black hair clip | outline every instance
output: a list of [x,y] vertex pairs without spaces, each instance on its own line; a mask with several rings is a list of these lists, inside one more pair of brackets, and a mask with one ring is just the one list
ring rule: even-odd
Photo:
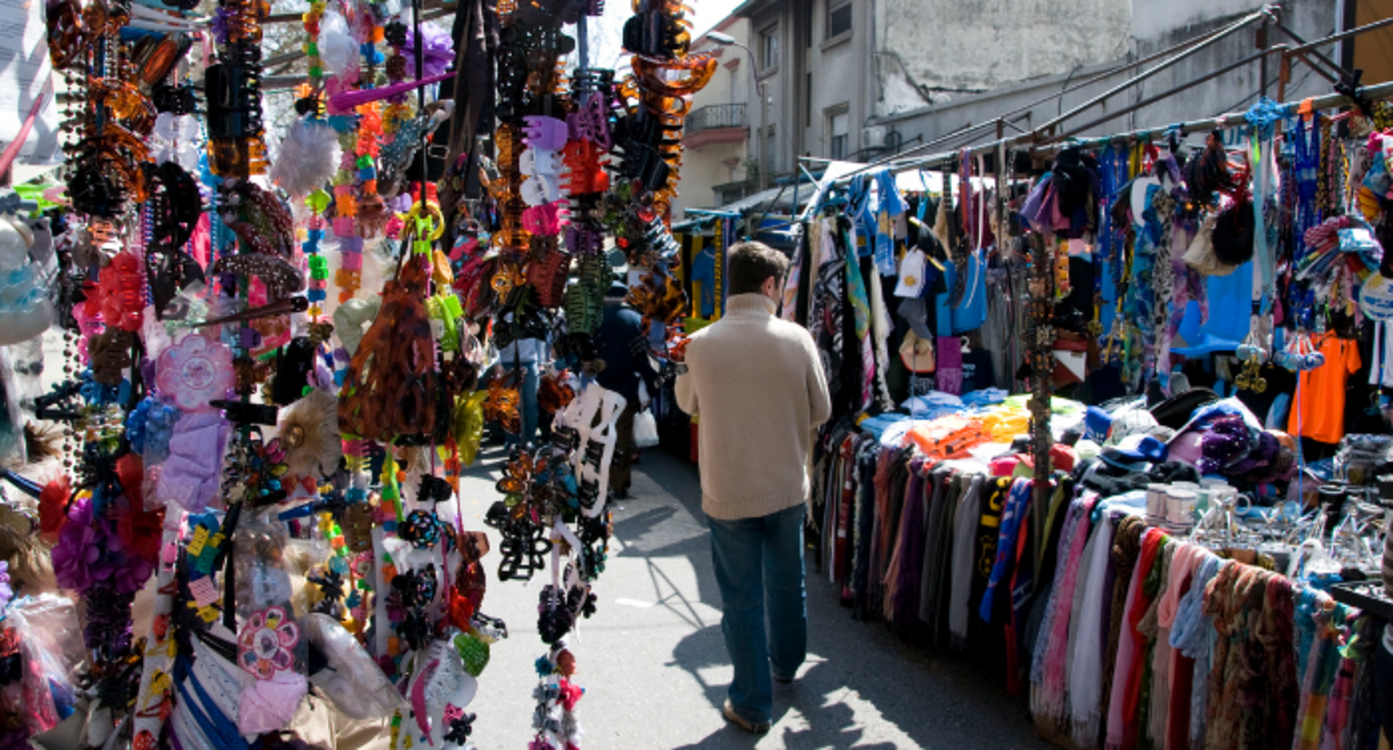
[[575,618],[567,603],[567,597],[554,586],[548,585],[541,591],[538,612],[538,633],[546,644],[555,644],[574,628]]
[[274,403],[281,406],[288,406],[303,397],[309,385],[309,377],[315,366],[316,347],[307,336],[298,336],[277,352],[277,363],[274,377],[271,384],[271,398]]
[[218,399],[208,402],[214,407],[224,410],[226,419],[236,424],[265,425],[276,425],[278,421],[278,408],[274,406]]
[[194,88],[190,85],[173,85],[161,83],[153,87],[151,96],[152,102],[158,112],[169,112],[176,115],[188,115],[196,113],[197,101]]
[[432,475],[422,475],[416,499],[421,502],[440,503],[451,499],[453,492],[451,485],[445,480]]
[[80,381],[68,381],[61,384],[55,384],[50,393],[35,398],[35,415],[39,420],[62,421],[80,420],[84,418],[80,393],[82,385]]

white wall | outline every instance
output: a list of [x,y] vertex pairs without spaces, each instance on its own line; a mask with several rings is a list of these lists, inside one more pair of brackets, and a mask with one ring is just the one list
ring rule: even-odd
[[[972,91],[993,89],[1040,77],[1066,73],[1075,68],[1119,57],[1126,53],[1131,26],[1131,1],[1121,0],[877,0],[882,9],[877,20],[878,49],[889,53],[877,60],[882,87],[876,109],[882,115],[924,106],[927,102],[905,83],[927,88],[929,97],[945,101]],[[1168,1],[1155,4],[1164,7],[1174,4]]]

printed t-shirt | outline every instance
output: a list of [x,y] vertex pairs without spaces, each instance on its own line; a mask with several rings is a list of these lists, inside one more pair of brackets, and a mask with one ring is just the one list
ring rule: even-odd
[[1338,339],[1333,335],[1327,335],[1324,340],[1318,342],[1318,349],[1325,358],[1325,364],[1314,370],[1301,373],[1298,388],[1294,396],[1295,403],[1288,421],[1287,432],[1296,437],[1304,436],[1322,443],[1336,444],[1344,437],[1344,416],[1348,376],[1358,371],[1361,365],[1357,341]]

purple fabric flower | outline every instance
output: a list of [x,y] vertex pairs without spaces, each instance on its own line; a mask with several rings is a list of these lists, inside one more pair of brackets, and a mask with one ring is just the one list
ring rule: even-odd
[[[455,55],[453,40],[448,31],[438,25],[428,22],[421,25],[422,35],[425,39],[422,64],[422,77],[428,77],[445,73],[454,61]],[[408,69],[412,79],[415,79],[415,42],[414,29],[408,26],[406,43],[401,52],[406,57]]]
[[68,514],[69,522],[65,524],[51,555],[57,581],[62,587],[82,594],[96,584],[109,583],[118,593],[133,594],[141,589],[153,573],[153,565],[147,560],[127,549],[107,518],[94,516],[90,498],[83,497],[75,501]]
[[0,561],[0,616],[3,616],[4,611],[14,596],[14,592],[11,585],[11,580],[8,570],[8,561]]
[[91,586],[94,576],[90,566],[101,553],[99,534],[93,523],[90,498],[81,497],[74,502],[68,513],[68,522],[63,526],[58,542],[52,550],[51,555],[57,581],[60,586],[80,593],[85,591]]

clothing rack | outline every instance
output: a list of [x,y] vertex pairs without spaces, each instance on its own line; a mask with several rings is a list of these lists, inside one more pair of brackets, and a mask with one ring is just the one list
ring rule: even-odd
[[[968,148],[974,151],[983,151],[1026,147],[1029,151],[1055,150],[1069,146],[1096,147],[1120,140],[1142,140],[1175,132],[1183,134],[1218,128],[1234,127],[1248,123],[1247,112],[1234,112],[1214,117],[1141,129],[1097,138],[1042,141],[1038,133],[1033,132],[1003,138]],[[959,157],[963,149],[938,153],[904,162],[893,162],[883,165],[895,174],[936,165]],[[1393,81],[1359,88],[1355,93],[1360,97],[1371,100],[1393,99]],[[1352,100],[1344,93],[1333,93],[1311,98],[1313,108],[1319,110],[1351,104]],[[829,188],[848,184],[853,174],[836,178],[829,183]],[[1280,106],[1293,107],[1301,102],[1288,102]]]

